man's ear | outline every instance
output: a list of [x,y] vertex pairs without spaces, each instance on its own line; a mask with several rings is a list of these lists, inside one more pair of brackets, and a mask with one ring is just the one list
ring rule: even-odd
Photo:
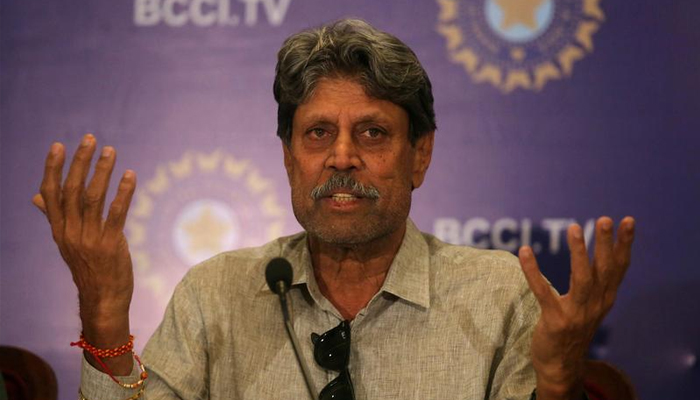
[[434,130],[418,138],[415,145],[415,152],[412,182],[414,190],[415,189],[421,186],[424,180],[426,173],[431,161],[434,141]]
[[291,151],[291,147],[290,149],[291,144],[288,144],[281,140],[284,158],[284,164],[288,177],[288,179],[291,179],[293,168],[293,161]]

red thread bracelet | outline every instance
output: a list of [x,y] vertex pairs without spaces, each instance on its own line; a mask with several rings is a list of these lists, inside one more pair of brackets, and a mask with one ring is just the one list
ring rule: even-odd
[[[122,387],[131,389],[140,387],[144,383],[148,376],[144,366],[138,356],[133,351],[133,343],[134,339],[133,335],[129,335],[129,341],[123,345],[113,349],[99,349],[86,342],[83,334],[81,334],[79,342],[71,342],[70,345],[84,349],[87,352],[96,360],[103,370],[116,383]],[[102,360],[102,358],[107,358],[116,357],[127,353],[131,353],[137,362],[141,372],[139,381],[132,383],[124,383],[119,381],[112,372]]]
[[134,341],[134,336],[129,334],[129,339],[127,343],[123,345],[113,349],[99,349],[88,343],[85,339],[82,333],[78,342],[71,342],[70,345],[72,346],[76,346],[85,350],[94,356],[101,358],[110,358],[120,356],[128,353],[133,351]]

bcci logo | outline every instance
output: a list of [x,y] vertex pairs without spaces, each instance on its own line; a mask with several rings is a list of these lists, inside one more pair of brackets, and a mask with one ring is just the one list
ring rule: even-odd
[[437,0],[440,8],[438,32],[445,37],[450,60],[464,67],[475,83],[488,82],[506,94],[518,88],[539,91],[550,81],[564,78],[572,75],[574,63],[593,51],[593,36],[604,19],[604,15],[599,6],[599,0]]
[[190,267],[223,251],[244,247],[257,246],[282,235],[286,212],[279,204],[273,182],[262,175],[249,160],[238,159],[219,150],[209,153],[187,152],[178,160],[158,165],[154,177],[139,186],[130,215],[127,230],[137,281],[145,286],[160,300],[167,302],[173,288]]

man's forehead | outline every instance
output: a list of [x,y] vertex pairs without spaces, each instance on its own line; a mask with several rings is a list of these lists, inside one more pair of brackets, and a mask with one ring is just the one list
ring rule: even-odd
[[322,121],[336,124],[342,118],[348,118],[357,123],[364,122],[378,122],[389,123],[394,122],[398,118],[407,118],[408,116],[401,106],[389,101],[369,96],[362,85],[352,79],[322,79],[307,100],[298,106],[294,118],[300,122],[315,121]]

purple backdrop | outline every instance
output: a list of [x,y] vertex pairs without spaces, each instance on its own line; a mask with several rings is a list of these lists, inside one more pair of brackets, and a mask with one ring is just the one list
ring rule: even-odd
[[0,344],[26,347],[46,359],[57,370],[61,399],[73,399],[78,388],[80,352],[67,346],[80,332],[74,285],[53,244],[46,220],[29,203],[41,180],[44,155],[53,141],[63,141],[72,150],[85,132],[94,132],[100,144],[114,145],[119,153],[118,170],[133,168],[139,175],[139,190],[127,227],[138,279],[131,318],[139,350],[156,326],[174,285],[192,263],[224,249],[255,245],[299,229],[290,210],[289,196],[276,129],[276,107],[271,92],[276,51],[285,37],[300,29],[345,16],[360,17],[400,37],[415,50],[433,80],[438,126],[435,153],[425,186],[416,192],[412,215],[420,228],[451,242],[513,250],[523,242],[534,245],[548,277],[565,292],[568,278],[568,253],[561,234],[571,219],[586,224],[599,215],[636,216],[639,228],[632,266],[615,305],[595,341],[591,355],[617,364],[631,376],[643,399],[691,399],[700,380],[700,315],[698,230],[699,171],[700,33],[694,19],[700,12],[698,2],[544,0],[524,12],[497,0],[376,1],[326,2],[319,0],[201,0],[47,1],[26,0],[1,3],[1,121]]

